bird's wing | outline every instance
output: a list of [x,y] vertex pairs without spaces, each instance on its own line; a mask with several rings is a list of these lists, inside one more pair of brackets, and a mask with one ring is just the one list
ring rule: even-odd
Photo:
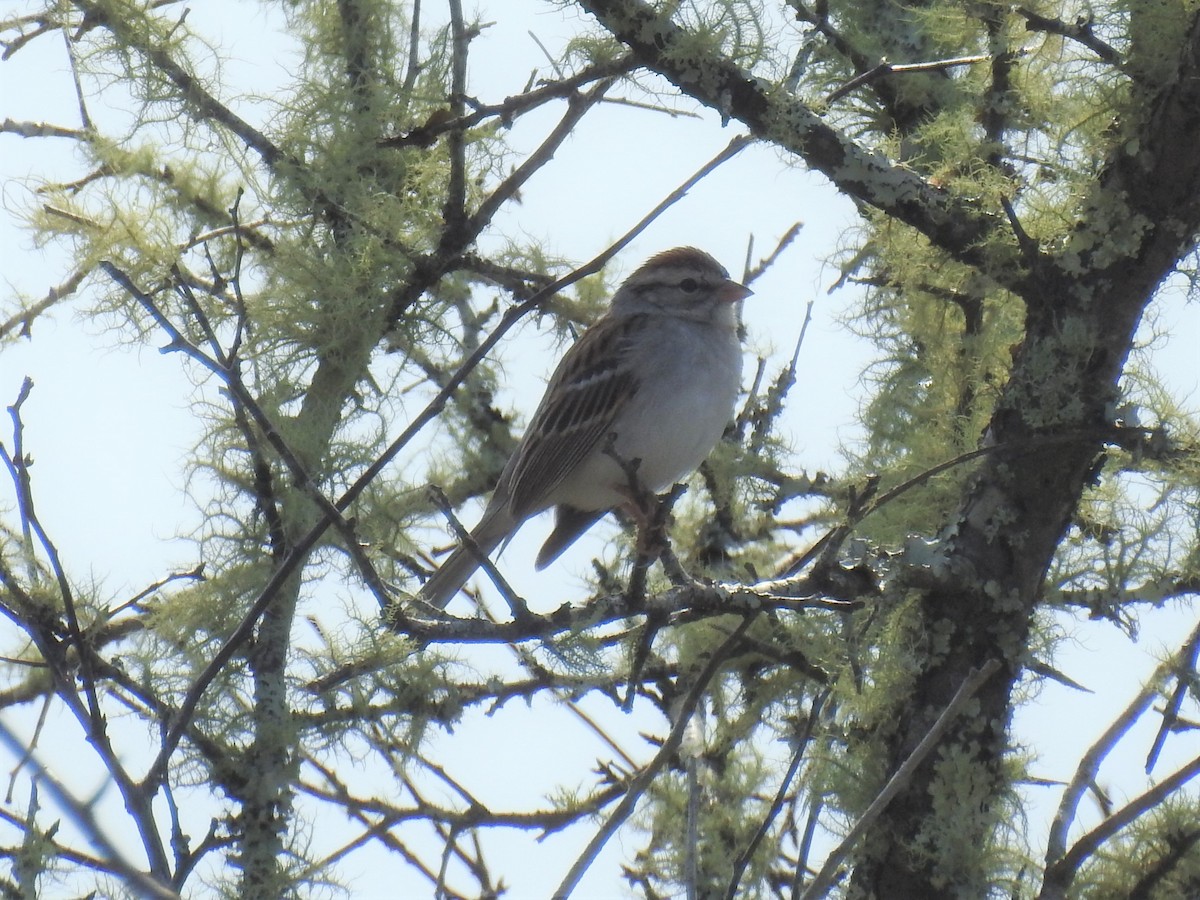
[[597,521],[606,514],[607,510],[593,511],[579,510],[567,505],[560,505],[555,508],[555,526],[539,551],[535,563],[535,568],[539,570],[547,567]]
[[593,325],[565,354],[554,374],[514,457],[507,481],[511,513],[519,521],[544,508],[549,495],[593,450],[605,438],[615,418],[641,387],[628,362],[642,316],[605,318]]

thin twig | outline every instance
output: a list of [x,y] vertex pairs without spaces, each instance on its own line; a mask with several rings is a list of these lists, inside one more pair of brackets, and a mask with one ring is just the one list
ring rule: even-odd
[[1179,712],[1186,697],[1192,694],[1195,687],[1195,677],[1197,658],[1200,654],[1200,641],[1195,641],[1174,657],[1179,664],[1176,668],[1176,687],[1163,713],[1159,729],[1148,753],[1145,765],[1145,771],[1147,775],[1151,773],[1165,744],[1168,734],[1179,723]]
[[84,92],[80,75],[77,57],[75,52],[74,41],[66,27],[61,30],[69,62],[82,129],[86,133],[94,132],[94,126],[88,111]]
[[1097,826],[1079,839],[1067,853],[1046,868],[1042,889],[1037,900],[1061,900],[1065,897],[1080,868],[1103,843],[1144,814],[1158,808],[1170,794],[1181,788],[1200,773],[1200,757],[1197,757],[1147,790],[1120,809],[1108,816]]
[[107,611],[107,617],[111,619],[126,609],[135,606],[152,594],[157,592],[170,583],[181,580],[202,581],[206,580],[204,563],[200,563],[191,570],[174,572],[152,583],[123,603]]
[[824,807],[824,800],[821,795],[809,796],[808,811],[798,845],[796,867],[793,874],[791,896],[792,900],[801,900],[804,878],[809,871],[808,864],[817,829]]
[[970,699],[1001,666],[998,660],[990,659],[967,676],[950,701],[918,745],[895,773],[840,843],[831,853],[814,880],[803,894],[803,900],[819,900],[826,895],[833,882],[842,861],[854,847],[865,832],[883,812],[893,799],[906,785],[916,770],[936,747],[954,719]]
[[466,218],[460,233],[455,235],[461,242],[463,247],[471,243],[493,219],[501,206],[517,195],[529,179],[548,162],[562,144],[576,133],[576,126],[588,111],[602,100],[605,94],[618,80],[615,75],[601,80],[583,95],[570,95],[567,100],[567,111],[539,146],[522,161],[479,205],[474,214]]
[[21,337],[30,336],[33,320],[76,291],[88,273],[87,269],[78,269],[59,285],[50,288],[42,299],[12,316],[0,324],[0,339],[19,326]]
[[36,750],[52,704],[53,695],[47,692],[43,699],[33,733],[9,775],[8,787],[5,796],[5,803],[12,803],[13,793],[15,789],[17,777],[26,764],[31,760]]
[[474,111],[458,118],[448,116],[444,108],[437,110],[426,122],[402,135],[383,139],[379,145],[386,147],[416,146],[431,147],[440,136],[454,131],[474,128],[490,118],[496,118],[504,125],[511,125],[514,119],[551,101],[571,96],[586,84],[601,79],[625,74],[632,70],[634,63],[631,55],[627,54],[614,60],[589,66],[574,75],[510,97],[497,104],[487,105],[466,99]]
[[525,621],[532,615],[525,601],[512,587],[487,554],[483,552],[470,533],[456,516],[452,505],[442,489],[435,485],[430,485],[427,490],[433,503],[445,517],[459,544],[471,553],[506,603],[514,620]]
[[940,71],[955,67],[977,64],[989,60],[990,56],[983,54],[916,63],[902,64],[894,64],[882,59],[876,66],[858,75],[830,93],[826,98],[826,103],[831,104],[864,85],[890,75],[919,72]]
[[1026,19],[1026,27],[1031,31],[1054,34],[1076,42],[1092,50],[1101,60],[1115,65],[1121,63],[1121,54],[1113,47],[1095,35],[1090,19],[1082,19],[1073,24],[1069,24],[1059,19],[1047,17],[1035,12],[1026,6],[1017,7],[1017,12]]
[[[50,793],[60,808],[103,857],[104,866],[122,877],[130,888],[136,889],[141,896],[166,900],[179,900],[179,895],[155,877],[140,870],[126,859],[119,849],[107,839],[105,828],[97,821],[92,804],[80,800],[68,791],[42,764],[35,755],[30,757],[29,764],[36,771],[39,781]],[[0,740],[14,756],[24,754],[23,744],[4,722],[0,720]]]
[[832,687],[827,687],[818,692],[813,698],[803,731],[796,744],[790,764],[781,781],[773,802],[752,839],[735,861],[725,896],[728,900],[735,900],[740,882],[756,851],[769,832],[774,820],[782,808],[810,741],[813,735],[824,704],[832,692]]
[[750,248],[748,246],[747,261],[743,275],[743,283],[748,285],[754,282],[773,266],[781,255],[796,239],[804,226],[804,222],[796,221],[782,235],[771,252],[765,257],[760,259],[757,264],[749,265]]
[[1200,624],[1197,624],[1178,651],[1160,665],[1145,683],[1139,692],[1096,740],[1082,757],[1070,782],[1064,792],[1049,831],[1046,848],[1045,871],[1050,872],[1065,855],[1069,830],[1075,821],[1079,803],[1090,785],[1094,783],[1101,764],[1120,740],[1160,695],[1162,681],[1178,668],[1180,660],[1192,657],[1200,643]]
[[103,719],[95,689],[95,679],[77,611],[73,589],[67,576],[56,546],[45,529],[35,509],[32,477],[28,467],[30,459],[24,448],[24,427],[21,411],[33,388],[33,380],[27,376],[23,380],[17,399],[7,408],[13,424],[14,451],[10,459],[5,458],[12,472],[18,495],[19,513],[25,538],[27,552],[32,552],[31,538],[36,538],[46,556],[58,587],[70,636],[80,656],[80,664],[93,727],[103,729]]
[[624,796],[576,860],[553,894],[554,900],[567,900],[599,852],[620,826],[632,813],[639,799],[678,747],[691,718],[711,681],[729,653],[757,616],[751,614],[746,616],[730,636],[717,647],[676,711],[676,720],[658,752],[630,783]]

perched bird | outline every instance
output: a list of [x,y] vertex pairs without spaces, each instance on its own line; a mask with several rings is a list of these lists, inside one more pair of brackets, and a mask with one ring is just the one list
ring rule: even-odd
[[463,546],[457,548],[423,586],[418,597],[439,608],[445,607],[479,566],[479,559],[510,538],[528,518],[553,506],[556,526],[538,553],[536,568],[543,569],[609,510],[631,502],[630,476],[621,463],[636,463],[639,487],[657,492],[695,469],[712,450],[732,416],[740,384],[742,361],[736,303],[751,294],[710,255],[690,246],[660,252],[641,266],[615,291],[609,311],[582,334],[558,365],[527,430],[500,477],[496,489],[471,536],[478,550]]

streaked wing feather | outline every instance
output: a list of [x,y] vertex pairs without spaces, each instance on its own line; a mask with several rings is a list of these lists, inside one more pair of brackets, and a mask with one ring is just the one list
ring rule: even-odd
[[510,478],[510,509],[518,521],[543,507],[545,499],[588,455],[606,435],[617,413],[637,391],[639,384],[625,363],[640,316],[599,322],[571,347],[555,372],[518,451]]

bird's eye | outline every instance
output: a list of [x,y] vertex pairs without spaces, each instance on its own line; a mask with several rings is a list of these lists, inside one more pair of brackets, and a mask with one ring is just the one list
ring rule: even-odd
[[696,279],[689,277],[683,279],[679,284],[680,289],[686,293],[690,293],[694,292],[698,289],[699,285]]

